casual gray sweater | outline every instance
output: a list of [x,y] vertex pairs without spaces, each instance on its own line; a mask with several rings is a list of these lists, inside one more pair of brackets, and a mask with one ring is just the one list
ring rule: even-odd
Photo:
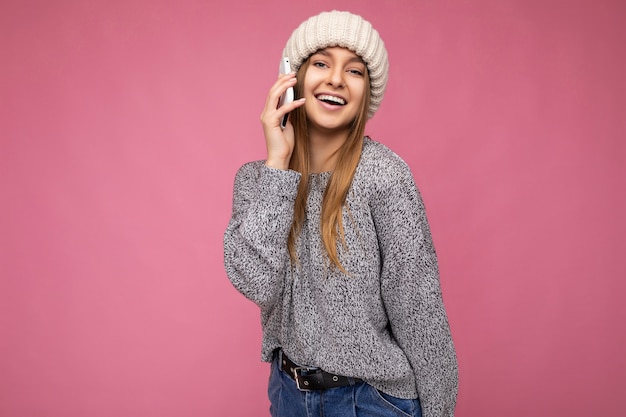
[[224,237],[225,266],[229,279],[241,293],[260,307],[263,331],[262,360],[271,362],[273,350],[280,347],[293,362],[338,374],[360,378],[385,393],[402,398],[420,398],[424,417],[453,417],[458,383],[457,360],[442,300],[437,262],[423,203],[407,164],[387,147],[366,137],[360,159],[348,194],[343,216],[346,246],[337,245],[341,262],[348,275],[330,266],[320,235],[321,198],[331,173],[312,174],[304,226],[297,242],[298,265],[291,265],[286,243],[292,220],[300,172],[267,168],[262,161],[252,162],[240,167],[235,179],[232,217]]

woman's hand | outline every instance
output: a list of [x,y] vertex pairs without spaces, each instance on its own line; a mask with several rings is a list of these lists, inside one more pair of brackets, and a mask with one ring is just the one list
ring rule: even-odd
[[280,122],[285,115],[304,104],[304,98],[299,99],[277,108],[280,96],[290,87],[294,87],[296,83],[295,73],[291,73],[280,76],[275,84],[271,87],[262,113],[260,118],[265,137],[268,155],[265,163],[268,167],[280,169],[288,169],[291,156],[294,146],[294,131],[293,126],[289,120],[285,128],[281,130]]

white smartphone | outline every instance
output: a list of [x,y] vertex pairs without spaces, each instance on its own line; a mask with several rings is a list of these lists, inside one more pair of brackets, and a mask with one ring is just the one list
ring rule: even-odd
[[[294,91],[292,87],[289,87],[281,96],[279,100],[278,107],[288,103],[293,102],[294,98]],[[280,63],[279,74],[287,74],[291,72],[290,63],[288,57],[283,57]],[[285,129],[289,114],[285,114],[281,121],[280,125],[282,129]]]

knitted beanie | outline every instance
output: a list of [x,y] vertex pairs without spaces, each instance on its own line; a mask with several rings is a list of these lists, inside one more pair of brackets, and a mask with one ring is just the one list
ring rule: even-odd
[[283,55],[289,58],[292,71],[297,71],[305,60],[314,53],[327,47],[344,47],[352,51],[361,57],[367,66],[370,78],[371,99],[368,111],[368,118],[372,117],[377,110],[382,100],[387,83],[389,66],[387,53],[383,42],[378,33],[371,24],[358,15],[342,11],[332,11],[330,12],[323,12],[306,20],[294,31],[287,42]]

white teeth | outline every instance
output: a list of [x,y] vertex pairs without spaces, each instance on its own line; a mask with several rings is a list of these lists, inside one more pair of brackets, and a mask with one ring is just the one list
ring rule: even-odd
[[328,95],[322,94],[318,96],[317,97],[318,100],[327,101],[341,105],[345,105],[345,100],[339,97]]

